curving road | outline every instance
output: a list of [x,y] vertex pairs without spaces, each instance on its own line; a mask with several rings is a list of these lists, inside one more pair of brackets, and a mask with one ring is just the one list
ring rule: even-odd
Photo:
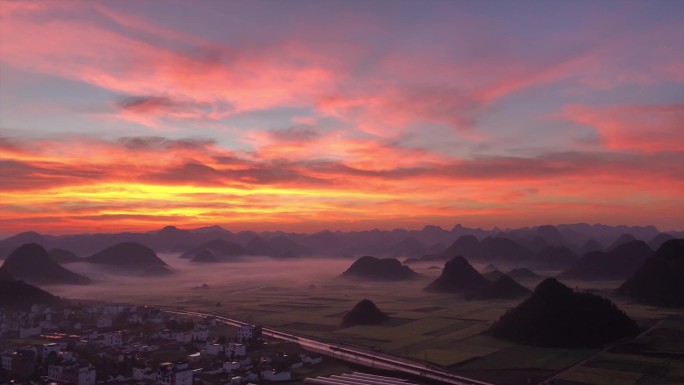
[[[315,352],[349,362],[375,368],[400,372],[439,382],[444,384],[465,385],[492,385],[492,384],[455,375],[427,365],[418,363],[368,350],[357,347],[322,341],[307,337],[283,332],[270,328],[263,328],[263,334],[273,338],[296,342],[304,349]],[[169,313],[202,317],[212,317],[223,323],[234,326],[241,326],[250,324],[241,321],[220,316],[214,314],[170,309],[162,309]]]

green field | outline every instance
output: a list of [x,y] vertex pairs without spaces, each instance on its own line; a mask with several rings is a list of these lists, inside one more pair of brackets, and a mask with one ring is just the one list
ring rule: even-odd
[[561,385],[566,381],[572,384],[583,385],[640,385],[663,384],[684,384],[684,320],[672,320],[668,319],[661,323],[653,330],[629,343],[617,347],[606,352],[602,352],[580,365],[557,376]]
[[[505,311],[517,305],[520,300],[492,301],[466,301],[457,295],[427,293],[422,290],[441,270],[418,270],[424,275],[418,280],[407,282],[371,283],[342,281],[333,277],[348,264],[343,261],[334,266],[334,271],[314,271],[305,279],[275,280],[231,279],[230,270],[226,272],[226,279],[210,281],[210,289],[192,289],[198,282],[168,285],[162,290],[120,290],[116,292],[116,301],[169,306],[217,314],[334,342],[360,345],[392,354],[429,362],[465,375],[487,373],[479,378],[521,378],[531,373],[528,378],[542,379],[564,370],[592,356],[597,351],[578,349],[546,349],[515,344],[488,336],[485,332]],[[648,384],[648,377],[625,370],[625,365],[648,369],[648,363],[627,363],[610,356],[575,371],[566,372],[559,380],[577,384],[598,384],[606,378],[614,384]],[[618,305],[641,324],[648,325],[668,315],[684,316],[684,310],[664,309],[636,304],[611,296],[616,282],[567,282],[568,286],[593,291],[616,300]],[[368,298],[392,318],[381,325],[346,327],[341,325],[342,316],[363,298]],[[680,348],[684,341],[673,339],[672,331],[684,330],[684,325],[669,320],[664,329],[643,338],[645,342],[652,341],[653,349],[667,351]],[[288,262],[283,274],[297,268],[296,262]],[[522,282],[531,289],[540,280]],[[684,367],[672,365],[672,372],[684,371]],[[102,289],[96,293],[100,299],[107,294]],[[501,377],[486,377],[497,371],[501,372]],[[613,376],[611,371],[620,372]]]

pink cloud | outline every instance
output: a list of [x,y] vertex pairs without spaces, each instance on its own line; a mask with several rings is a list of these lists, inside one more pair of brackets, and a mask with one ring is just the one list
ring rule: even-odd
[[606,147],[615,150],[638,150],[646,152],[675,151],[681,151],[684,145],[684,104],[673,104],[671,105],[624,105],[601,107],[574,105],[566,107],[564,113],[567,119],[590,126],[596,129]]

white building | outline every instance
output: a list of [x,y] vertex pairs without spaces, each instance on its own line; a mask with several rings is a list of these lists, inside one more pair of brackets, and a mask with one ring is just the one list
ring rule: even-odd
[[96,385],[96,369],[89,364],[86,364],[75,367],[68,369],[66,375],[66,380],[74,383],[78,385]]
[[244,344],[230,342],[227,346],[225,352],[227,355],[235,357],[243,357],[247,355],[247,350],[246,345],[242,345]]
[[48,365],[48,379],[58,381],[62,381],[79,385],[96,385],[96,370],[91,364],[61,364],[59,365]]
[[157,380],[157,385],[193,385],[193,370],[189,367],[189,363],[185,362],[173,363],[168,362],[160,364],[158,369],[156,378]]
[[261,338],[262,330],[261,326],[249,325],[243,325],[238,328],[238,332],[237,337],[238,342],[243,343],[249,342],[250,340],[255,339]]
[[106,346],[121,346],[123,343],[123,337],[121,332],[120,331],[116,331],[116,332],[105,333],[103,336],[103,344]]

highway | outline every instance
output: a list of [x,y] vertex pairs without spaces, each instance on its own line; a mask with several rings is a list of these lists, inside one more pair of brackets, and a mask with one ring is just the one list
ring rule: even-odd
[[[263,334],[270,337],[298,343],[304,349],[345,361],[369,367],[405,373],[425,379],[439,382],[444,384],[465,385],[492,385],[492,384],[455,375],[427,365],[418,363],[353,346],[349,346],[331,342],[317,340],[312,338],[283,332],[270,328],[263,327]],[[232,326],[241,326],[250,324],[241,321],[213,314],[161,308],[168,313],[201,317],[212,317],[219,321]]]

